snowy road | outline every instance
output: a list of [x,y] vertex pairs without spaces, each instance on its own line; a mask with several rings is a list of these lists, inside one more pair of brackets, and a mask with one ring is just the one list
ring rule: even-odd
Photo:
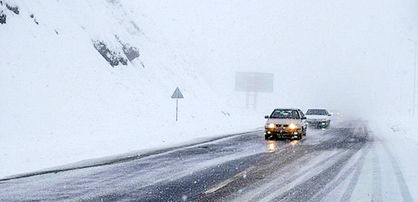
[[262,131],[226,137],[210,142],[182,148],[121,163],[103,166],[35,176],[4,181],[0,181],[0,201],[29,200],[38,200],[55,201],[59,200],[118,201],[223,201],[346,201],[413,201],[403,175],[385,143],[376,138],[366,125],[358,121],[352,121],[324,130],[311,130],[305,139],[298,141],[264,141]]

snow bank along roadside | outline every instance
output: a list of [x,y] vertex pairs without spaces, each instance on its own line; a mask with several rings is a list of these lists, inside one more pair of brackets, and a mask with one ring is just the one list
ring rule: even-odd
[[418,121],[404,120],[406,121],[392,120],[383,120],[385,121],[373,122],[371,124],[371,130],[373,130],[375,135],[386,145],[388,149],[396,160],[404,178],[411,194],[414,200],[418,200],[418,193],[413,190],[418,190],[418,161],[416,161],[416,155],[418,152]]
[[154,155],[162,154],[168,152],[172,152],[178,149],[183,149],[191,147],[195,147],[216,141],[225,139],[241,135],[244,135],[255,132],[259,132],[259,130],[253,130],[255,131],[242,132],[231,134],[226,135],[214,136],[204,138],[200,138],[185,142],[181,144],[175,144],[168,147],[157,148],[145,150],[137,151],[133,151],[128,153],[105,157],[94,159],[90,159],[65,165],[50,168],[41,170],[8,176],[1,178],[0,177],[0,181],[4,181],[21,178],[52,173],[62,172],[71,170],[87,168],[108,165],[130,161]]
[[[236,132],[236,130],[252,129],[263,125],[262,114],[257,115],[234,108],[237,104],[219,97],[198,72],[206,71],[190,65],[185,57],[169,43],[168,36],[160,31],[151,17],[144,16],[141,12],[142,6],[140,2],[91,0],[60,1],[48,0],[18,1],[8,0],[9,8],[4,3],[0,5],[1,13],[8,17],[6,22],[1,24],[0,41],[0,134],[0,177],[43,169],[78,161],[146,149],[165,147],[199,138]],[[175,122],[175,102],[169,97],[178,85],[186,98],[180,101],[179,113],[179,121]]]

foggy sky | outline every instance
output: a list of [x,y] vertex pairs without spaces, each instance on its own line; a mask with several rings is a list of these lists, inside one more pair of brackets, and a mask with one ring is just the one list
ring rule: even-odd
[[233,91],[234,73],[240,71],[270,72],[275,74],[274,94],[259,94],[259,110],[267,111],[274,107],[287,106],[307,108],[312,107],[324,107],[339,110],[351,115],[371,117],[396,113],[407,114],[411,107],[412,85],[414,58],[414,44],[407,39],[418,40],[418,1],[408,0],[337,1],[331,0],[309,1],[308,0],[294,1],[173,1],[166,0],[160,1],[144,2],[143,13],[148,13],[175,48],[185,56],[200,72],[220,95],[233,99],[243,99],[243,95]]

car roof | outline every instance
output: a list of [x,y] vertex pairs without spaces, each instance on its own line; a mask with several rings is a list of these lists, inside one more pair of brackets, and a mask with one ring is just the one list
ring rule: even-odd
[[293,108],[277,108],[275,109],[273,110],[299,110],[301,109]]

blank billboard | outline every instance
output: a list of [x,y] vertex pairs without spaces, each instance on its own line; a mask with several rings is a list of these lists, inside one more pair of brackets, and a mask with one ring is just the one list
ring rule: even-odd
[[273,88],[274,74],[270,73],[250,72],[236,72],[235,77],[235,89],[236,91],[249,92],[273,92]]

